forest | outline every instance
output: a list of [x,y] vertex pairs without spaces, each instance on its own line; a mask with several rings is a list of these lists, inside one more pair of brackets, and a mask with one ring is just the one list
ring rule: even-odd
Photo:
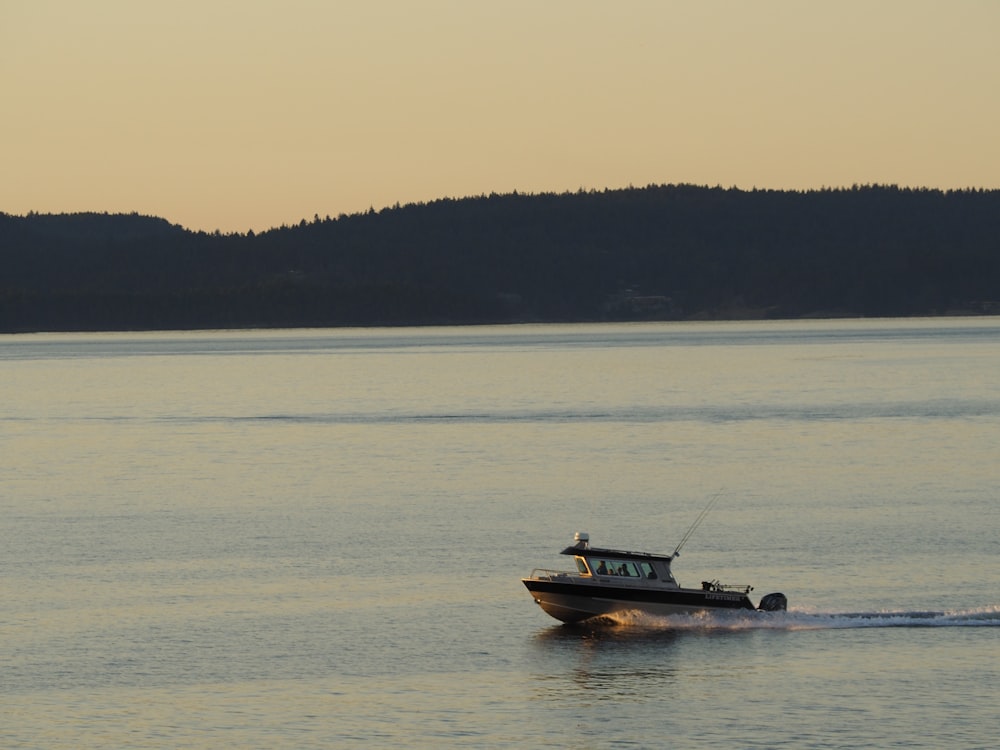
[[133,214],[0,214],[0,332],[397,325],[935,315],[1000,313],[1000,190],[936,190],[877,185],[803,191],[748,190],[678,184],[556,194],[494,194],[395,206],[357,214],[319,217],[259,233],[193,232],[160,218]]

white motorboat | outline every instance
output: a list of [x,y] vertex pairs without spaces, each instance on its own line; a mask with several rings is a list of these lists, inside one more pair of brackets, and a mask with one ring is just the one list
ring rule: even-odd
[[559,571],[536,569],[522,581],[538,605],[548,614],[565,623],[575,623],[591,618],[631,611],[636,611],[659,616],[726,610],[781,611],[787,609],[787,598],[781,593],[767,594],[755,608],[749,596],[753,586],[723,584],[716,580],[702,582],[701,588],[682,588],[673,576],[670,563],[679,555],[680,544],[673,554],[667,555],[590,547],[588,533],[577,532],[573,545],[562,550],[561,554],[573,556],[576,566],[576,571]]

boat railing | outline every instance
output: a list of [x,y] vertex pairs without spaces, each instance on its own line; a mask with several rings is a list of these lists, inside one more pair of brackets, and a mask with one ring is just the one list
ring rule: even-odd
[[575,575],[575,573],[568,571],[561,571],[546,569],[539,569],[537,568],[532,571],[531,576],[532,579],[541,580],[546,580],[550,581],[557,578],[567,578]]
[[716,580],[702,582],[702,590],[712,592],[727,592],[748,594],[753,590],[753,586],[741,584],[723,584]]

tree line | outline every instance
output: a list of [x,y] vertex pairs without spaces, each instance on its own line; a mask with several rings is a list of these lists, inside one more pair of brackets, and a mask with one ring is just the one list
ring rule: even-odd
[[806,191],[745,190],[687,185],[653,185],[642,188],[553,194],[496,194],[434,201],[306,221],[257,233],[194,232],[152,216],[101,213],[0,215],[0,331],[184,329],[232,327],[447,324],[650,319],[791,318],[806,316],[897,316],[1000,312],[1000,191],[915,189],[876,185]]

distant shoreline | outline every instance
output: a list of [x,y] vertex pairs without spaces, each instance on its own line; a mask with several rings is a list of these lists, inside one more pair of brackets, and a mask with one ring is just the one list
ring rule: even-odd
[[118,328],[96,329],[73,328],[44,330],[0,330],[0,335],[9,336],[44,334],[90,334],[199,333],[209,332],[234,333],[254,331],[372,329],[463,328],[477,328],[510,326],[557,325],[574,326],[627,324],[634,323],[725,323],[837,321],[864,321],[881,320],[892,321],[950,319],[977,319],[1000,318],[999,313],[980,313],[964,311],[954,311],[937,314],[901,316],[813,315],[794,318],[776,318],[743,316],[721,317],[696,316],[684,319],[614,320],[569,320],[547,321],[541,320],[462,323],[398,323],[267,326],[167,328]]
[[946,191],[876,186],[814,191],[750,191],[683,185],[661,185],[630,189],[539,195],[505,194],[407,205],[243,234],[191,232],[159,218],[130,214],[0,215],[0,258],[6,271],[0,286],[0,331],[126,331],[553,323],[649,320],[744,320],[989,315],[1000,313],[1000,190]]

